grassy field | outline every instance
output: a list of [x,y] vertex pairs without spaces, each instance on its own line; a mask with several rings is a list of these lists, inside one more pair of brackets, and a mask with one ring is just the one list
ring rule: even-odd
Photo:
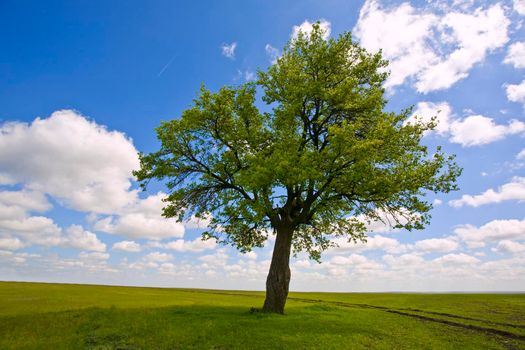
[[250,312],[250,308],[262,306],[264,293],[258,292],[147,288],[27,283],[0,282],[0,349],[257,349],[525,349],[525,295],[495,294],[425,294],[291,293],[284,316]]

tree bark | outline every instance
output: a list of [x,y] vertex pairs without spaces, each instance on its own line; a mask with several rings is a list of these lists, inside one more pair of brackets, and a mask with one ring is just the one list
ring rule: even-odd
[[263,308],[263,312],[278,313],[283,314],[286,301],[288,294],[291,275],[289,264],[293,232],[293,228],[285,227],[276,229],[276,238],[270,267],[266,282],[266,296]]

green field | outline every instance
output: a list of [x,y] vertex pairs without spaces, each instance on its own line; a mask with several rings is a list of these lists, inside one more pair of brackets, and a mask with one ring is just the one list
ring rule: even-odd
[[331,349],[525,349],[525,295],[497,294],[435,294],[291,293],[284,316],[250,312],[250,308],[262,306],[264,294],[259,292],[148,288],[29,283],[0,282],[0,349]]

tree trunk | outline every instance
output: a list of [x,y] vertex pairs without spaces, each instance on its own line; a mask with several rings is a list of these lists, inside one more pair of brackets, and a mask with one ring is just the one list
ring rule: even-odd
[[263,308],[263,312],[278,313],[283,314],[286,301],[288,294],[291,275],[289,264],[293,231],[293,228],[284,227],[276,230],[277,233],[270,267],[266,282],[266,297]]

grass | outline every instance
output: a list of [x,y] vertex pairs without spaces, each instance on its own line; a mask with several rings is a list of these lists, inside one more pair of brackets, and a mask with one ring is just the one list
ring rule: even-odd
[[264,294],[258,292],[120,287],[102,286],[0,282],[0,349],[229,349],[525,349],[525,295],[495,294],[428,294],[291,293],[284,316],[249,312],[250,308],[262,305]]

